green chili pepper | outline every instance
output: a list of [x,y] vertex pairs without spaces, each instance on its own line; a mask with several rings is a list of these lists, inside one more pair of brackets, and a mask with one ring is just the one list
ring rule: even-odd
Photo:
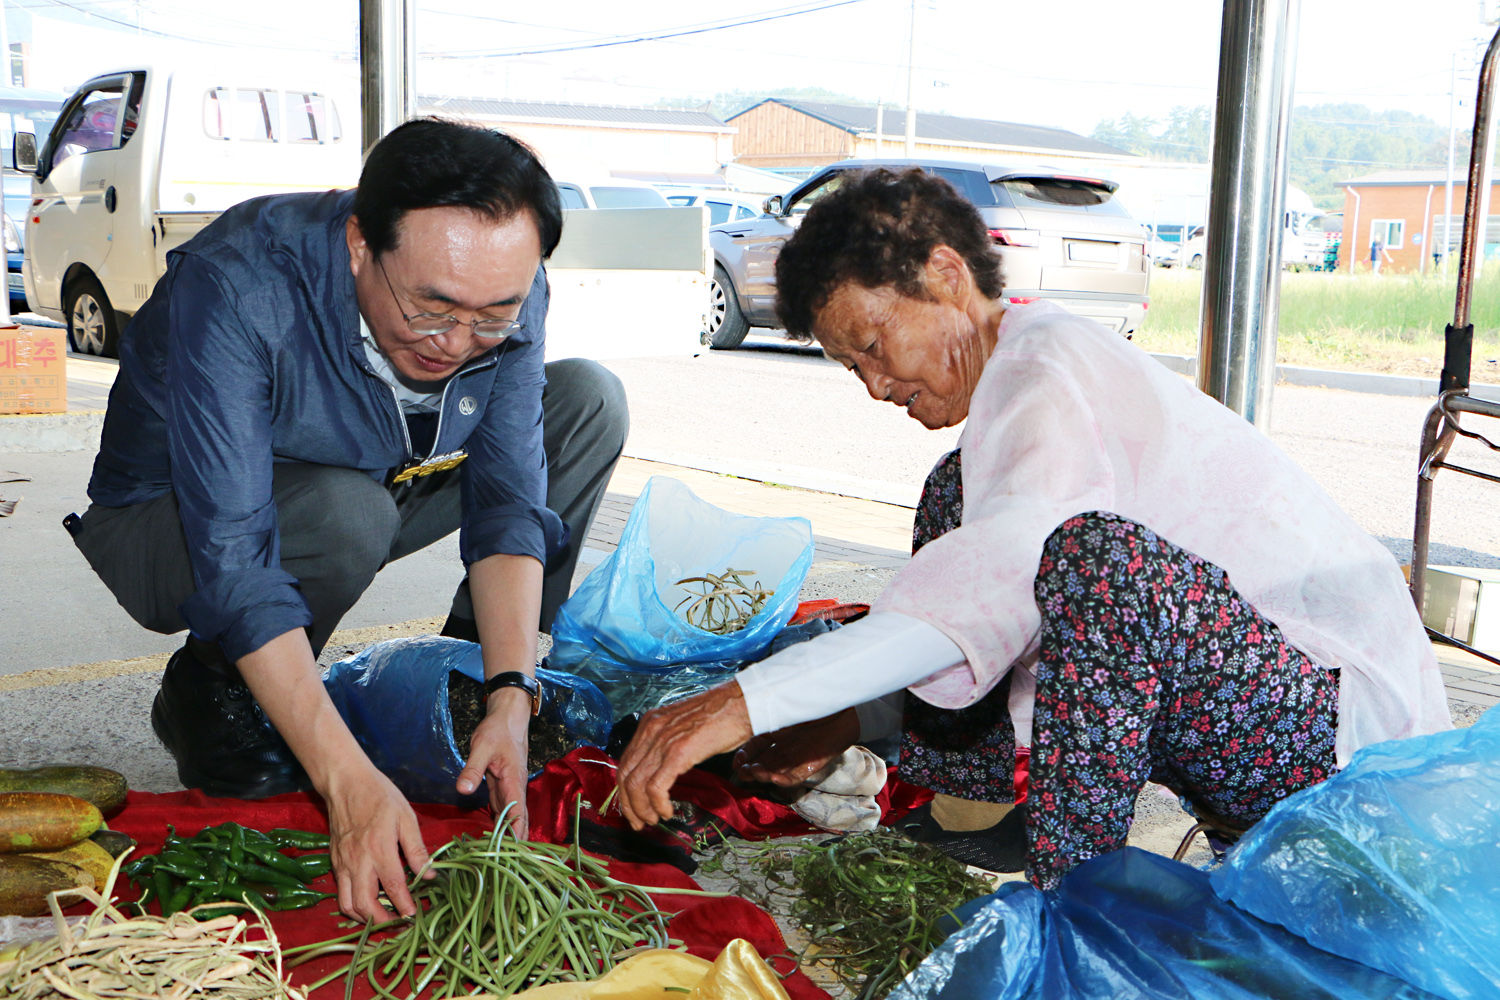
[[301,879],[261,864],[248,860],[232,866],[244,881],[269,884],[289,889],[304,889],[304,884]]
[[243,828],[237,828],[231,833],[229,845],[229,860],[231,864],[236,864],[244,860],[244,846],[245,832]]
[[305,890],[286,891],[278,893],[276,899],[268,902],[269,908],[276,911],[284,911],[307,908],[315,905],[327,899],[334,898],[334,894]]
[[267,835],[279,848],[292,848],[310,850],[325,848],[329,847],[329,838],[327,834],[296,830],[278,828],[270,831]]
[[187,905],[194,894],[192,887],[185,884],[174,889],[170,895],[163,904],[163,916],[168,917],[180,911]]
[[171,878],[165,871],[157,870],[153,875],[150,888],[164,914],[168,901],[173,891],[173,886]]
[[291,859],[301,870],[304,883],[310,882],[331,871],[331,855],[327,853],[305,855]]
[[297,861],[281,853],[273,847],[246,843],[246,852],[267,867],[303,882],[303,870]]

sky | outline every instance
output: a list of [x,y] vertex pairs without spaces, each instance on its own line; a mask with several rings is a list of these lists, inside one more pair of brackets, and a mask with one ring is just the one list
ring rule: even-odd
[[[480,0],[417,0],[418,87],[423,93],[637,105],[669,98],[705,100],[722,91],[814,86],[905,107],[913,0],[724,0],[712,5],[682,0],[554,0],[549,4]],[[1213,104],[1222,4],[1205,0],[1076,0],[1047,4],[992,0],[916,0],[912,100],[920,110],[1053,126],[1088,134],[1100,120],[1130,113],[1162,118],[1175,106]],[[1297,104],[1351,102],[1449,120],[1449,69],[1456,55],[1465,74],[1458,90],[1472,92],[1477,51],[1493,31],[1498,0],[1302,0],[1296,74]],[[79,44],[66,51],[37,52],[48,86],[76,83],[111,63],[141,59],[215,59],[229,47],[271,52],[307,65],[331,61],[352,75],[358,12],[356,0],[263,0],[234,6],[218,0],[3,0],[4,7],[77,23]],[[665,33],[677,37],[610,45],[600,44]],[[678,32],[728,23],[738,26],[687,34]]]

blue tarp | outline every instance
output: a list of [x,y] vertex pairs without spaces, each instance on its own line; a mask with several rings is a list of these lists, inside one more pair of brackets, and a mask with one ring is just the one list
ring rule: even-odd
[[1491,708],[1471,728],[1377,744],[1357,752],[1347,769],[1318,786],[1285,799],[1238,844],[1212,882],[1219,895],[1261,918],[1281,924],[1320,947],[1396,975],[1451,1000],[1500,997],[1500,709]]
[[1006,883],[997,893],[966,905],[959,914],[964,924],[890,995],[890,1000],[1146,1000],[1434,1000],[1429,994],[1382,972],[1318,949],[1281,927],[1262,921],[1215,896],[1205,872],[1132,847],[1087,861],[1066,876],[1056,890],[1045,893],[1024,882]]
[[[454,782],[465,763],[454,740],[449,705],[449,673],[455,670],[481,682],[485,678],[479,645],[447,637],[431,636],[392,640],[374,645],[351,658],[332,665],[324,681],[333,703],[372,762],[410,801],[448,803],[473,807],[485,801],[485,789],[465,798],[457,794]],[[611,723],[608,703],[596,687],[579,677],[538,668],[537,677],[542,689],[542,717],[564,726],[578,742],[601,747],[607,744]]]

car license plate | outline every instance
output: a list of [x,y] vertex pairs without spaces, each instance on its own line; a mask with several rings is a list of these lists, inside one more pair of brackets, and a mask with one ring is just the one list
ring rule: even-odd
[[1118,244],[1113,243],[1082,241],[1069,241],[1068,246],[1068,257],[1070,261],[1091,263],[1116,264],[1119,258]]
[[22,274],[11,272],[8,275],[8,287],[12,290],[24,290],[24,280]]

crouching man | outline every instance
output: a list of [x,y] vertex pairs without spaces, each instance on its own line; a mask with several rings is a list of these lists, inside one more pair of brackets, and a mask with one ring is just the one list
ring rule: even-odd
[[129,614],[148,630],[191,633],[168,665],[152,713],[153,728],[176,759],[182,783],[213,795],[251,798],[311,787],[327,800],[341,907],[352,916],[384,919],[379,886],[402,913],[412,913],[400,856],[416,871],[427,860],[412,809],[354,741],[321,685],[315,657],[381,568],[458,530],[467,577],[457,590],[444,633],[482,642],[488,710],[457,786],[467,794],[488,774],[492,806],[523,802],[537,627],[548,631],[625,438],[628,414],[619,380],[591,361],[542,362],[549,289],[541,263],[559,243],[562,219],[555,185],[529,148],[498,132],[437,120],[415,120],[395,129],[370,152],[357,190],[258,198],[233,208],[169,257],[167,272],[125,333],[85,515],[67,520],[80,550]]

